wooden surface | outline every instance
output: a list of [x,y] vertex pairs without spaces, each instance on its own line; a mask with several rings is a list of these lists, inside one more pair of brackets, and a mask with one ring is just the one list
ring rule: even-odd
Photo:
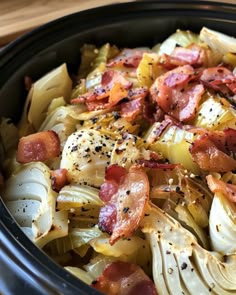
[[0,0],[0,46],[4,45],[23,33],[49,21],[71,13],[103,5],[114,3],[128,2],[128,0],[61,0]]
[[[120,2],[128,2],[133,0],[0,0],[0,46],[4,45],[23,33],[49,21],[71,13],[102,5]],[[224,0],[223,2],[233,3],[236,4],[236,0]]]

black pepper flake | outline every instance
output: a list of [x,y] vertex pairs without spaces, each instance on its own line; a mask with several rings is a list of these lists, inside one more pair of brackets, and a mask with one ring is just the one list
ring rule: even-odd
[[126,194],[129,195],[130,194],[130,190],[126,191]]
[[114,112],[112,113],[115,120],[119,120],[117,119],[121,118],[121,116],[118,112]]
[[91,117],[91,122],[95,124],[98,120],[98,118],[96,117],[92,118]]
[[182,263],[181,268],[181,270],[183,270],[187,268],[187,263],[183,262],[185,263]]
[[124,207],[123,210],[124,213],[127,213],[129,211],[129,207]]
[[96,146],[95,149],[96,152],[100,152],[102,150],[102,146]]
[[74,146],[71,148],[71,152],[74,152],[78,150],[78,146],[76,146],[78,145]]

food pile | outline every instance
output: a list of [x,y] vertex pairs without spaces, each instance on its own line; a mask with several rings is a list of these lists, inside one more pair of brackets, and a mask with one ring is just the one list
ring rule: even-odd
[[65,63],[35,82],[26,76],[26,85],[29,91],[22,117],[17,127],[8,119],[2,118],[0,126],[0,148],[2,161],[1,193],[8,208],[26,235],[58,263],[80,279],[105,294],[236,294],[236,288],[236,121],[236,39],[203,27],[200,33],[178,30],[164,41],[151,48],[119,48],[108,43],[100,47],[86,43],[81,49],[81,60],[78,73],[69,76]]

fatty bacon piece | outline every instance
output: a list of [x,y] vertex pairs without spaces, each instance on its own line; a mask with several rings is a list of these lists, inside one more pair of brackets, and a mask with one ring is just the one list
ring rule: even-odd
[[144,272],[138,265],[127,262],[116,261],[108,265],[100,276],[96,280],[92,282],[92,287],[96,288],[99,291],[107,295],[158,295],[154,284],[152,281]]
[[236,130],[230,128],[223,131],[216,131],[206,132],[202,134],[199,138],[194,141],[190,149],[190,152],[195,162],[199,165],[201,169],[209,171],[222,172],[232,171],[236,169],[236,162],[230,155],[236,153]]
[[108,62],[107,67],[111,67],[122,66],[130,68],[137,68],[142,58],[144,53],[149,51],[146,49],[123,49],[119,55],[112,59]]
[[204,70],[203,71],[200,77],[200,81],[207,87],[213,89],[218,92],[220,92],[225,95],[228,96],[234,94],[236,94],[236,77],[233,72],[226,68],[222,66],[218,66],[220,67],[214,67],[208,68]]
[[217,193],[219,192],[226,196],[229,200],[230,201],[236,203],[236,185],[230,184],[223,181],[215,178],[211,175],[207,175],[206,177],[208,186],[213,193]]
[[144,87],[140,87],[142,88],[130,89],[129,92],[128,96],[129,100],[128,102],[122,102],[121,105],[121,116],[129,121],[131,121],[135,119],[138,114],[143,113],[144,105],[144,100],[148,93],[148,89]]
[[195,83],[189,83],[197,79],[197,75],[193,67],[189,65],[183,65],[185,66],[178,67],[158,77],[155,81],[150,90],[151,99],[157,103],[157,104],[164,112],[182,122],[186,122],[194,118],[196,114],[200,100],[204,91],[203,85]]
[[52,189],[57,192],[59,192],[66,184],[70,184],[69,183],[67,176],[67,169],[62,168],[60,169],[52,170],[50,173],[51,182],[52,186]]
[[178,66],[190,65],[195,67],[199,67],[206,63],[207,59],[207,56],[205,50],[201,47],[196,44],[191,44],[190,46],[186,47],[175,47],[175,48],[171,54],[172,55],[163,54],[161,57],[161,62],[163,66],[164,67],[168,69],[172,69]]
[[87,106],[89,111],[92,111],[102,109],[111,108],[121,101],[122,99],[127,98],[128,94],[128,90],[119,82],[115,82],[112,86],[111,89],[100,87],[91,92],[88,92],[72,100],[71,101],[72,104],[81,103],[85,103]]
[[130,167],[129,171],[122,167],[117,165],[110,165],[106,171],[105,181],[101,186],[99,196],[106,204],[101,210],[99,216],[99,228],[103,231],[108,232],[111,236],[109,241],[112,246],[120,237],[127,237],[131,236],[138,226],[144,214],[144,210],[148,201],[149,193],[149,183],[148,178],[142,167],[138,165],[134,165]]
[[32,134],[25,137],[20,138],[18,146],[17,155],[17,161],[20,163],[26,163],[39,161],[43,162],[50,159],[54,158],[60,155],[60,141],[58,136],[56,132],[51,130],[47,131],[44,131]]
[[[128,105],[123,105],[123,115],[128,118],[136,116],[137,113],[140,113],[141,109],[140,103],[148,95],[148,90],[144,87],[133,89],[131,89],[132,83],[125,79],[125,74],[117,71],[110,70],[103,73],[101,85],[100,87],[96,87],[93,91],[88,92],[70,101],[72,104],[79,103],[85,103],[87,106],[89,111],[92,111],[102,109],[107,109],[111,108],[116,105],[124,99],[131,101],[135,100],[135,102],[132,102]],[[130,112],[130,108],[132,110],[130,115],[128,112]]]

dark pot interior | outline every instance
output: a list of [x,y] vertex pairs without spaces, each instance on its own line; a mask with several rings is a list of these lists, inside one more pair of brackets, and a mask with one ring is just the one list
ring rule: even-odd
[[[133,3],[113,5],[73,14],[52,22],[28,34],[9,45],[0,54],[0,116],[10,117],[16,122],[19,118],[26,95],[24,88],[23,79],[26,74],[35,80],[48,71],[64,62],[67,63],[71,72],[75,71],[79,63],[79,49],[85,43],[94,43],[98,45],[107,42],[121,46],[131,47],[153,45],[163,40],[177,29],[189,29],[197,32],[204,26],[229,34],[234,36],[236,29],[236,5],[209,2],[189,1],[143,1]],[[18,294],[20,288],[21,293],[40,294],[99,294],[75,278],[53,262],[25,237],[13,220],[2,202],[0,202],[0,249],[0,265],[1,270],[0,283],[0,291],[7,294]],[[14,283],[11,281],[14,275]]]

